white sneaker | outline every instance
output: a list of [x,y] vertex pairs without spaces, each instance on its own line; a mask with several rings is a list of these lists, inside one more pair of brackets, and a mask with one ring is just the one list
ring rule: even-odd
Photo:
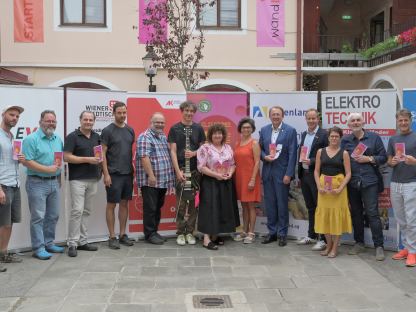
[[316,240],[311,238],[307,236],[308,237],[304,237],[297,241],[297,244],[300,245],[306,245],[311,244],[316,242]]
[[190,245],[194,245],[196,244],[196,240],[194,236],[190,233],[188,233],[185,238],[186,238],[186,242]]
[[181,235],[178,235],[176,242],[178,245],[182,246],[186,245],[186,243],[185,236],[183,234],[179,234]]
[[325,249],[326,247],[326,243],[322,240],[318,240],[320,241],[317,241],[315,245],[312,248],[312,250],[317,251],[321,251]]

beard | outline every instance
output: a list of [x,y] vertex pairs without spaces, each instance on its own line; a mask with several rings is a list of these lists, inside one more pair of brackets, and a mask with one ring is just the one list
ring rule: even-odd
[[44,129],[44,132],[47,137],[51,137],[54,133],[55,129],[51,127],[47,127],[49,128]]

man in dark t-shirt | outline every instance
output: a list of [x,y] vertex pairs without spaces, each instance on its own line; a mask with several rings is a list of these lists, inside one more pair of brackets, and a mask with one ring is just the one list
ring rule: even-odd
[[[133,185],[132,145],[133,145],[135,138],[134,130],[125,123],[127,115],[127,109],[125,104],[121,102],[116,102],[113,107],[114,122],[103,129],[101,136],[101,140],[103,151],[103,172],[107,195],[106,216],[107,224],[110,236],[109,241],[109,247],[112,249],[119,249],[121,244],[132,247],[133,243],[128,237],[125,231],[128,218],[128,201],[132,199]],[[117,204],[119,204],[119,222],[120,230],[119,239],[116,238],[114,229],[115,219],[114,211]]]
[[101,159],[99,155],[95,155],[94,148],[100,145],[100,136],[92,130],[95,122],[95,116],[93,112],[87,111],[83,111],[80,116],[80,127],[71,133],[65,138],[64,153],[64,160],[69,163],[69,181],[71,196],[71,205],[70,217],[68,227],[68,256],[73,257],[77,257],[77,250],[96,251],[98,247],[88,244],[87,239],[87,221],[92,209],[93,201],[97,192],[98,181],[101,177],[101,170],[100,165]]
[[[187,200],[182,197],[184,184],[186,180],[185,167],[186,159],[189,159],[192,185],[193,189],[198,189],[200,176],[197,170],[197,158],[196,160],[197,149],[206,141],[205,133],[201,125],[193,122],[193,117],[197,109],[196,105],[190,101],[186,101],[179,106],[182,114],[182,118],[180,122],[172,126],[168,135],[168,141],[170,144],[171,156],[177,180],[176,187],[177,211],[176,217],[177,233],[177,244],[182,246],[187,243],[192,245],[196,242],[193,234],[197,216],[197,212],[195,206],[195,199]],[[186,146],[186,132],[189,137],[189,146]]]
[[391,203],[394,211],[394,215],[401,232],[402,244],[405,247],[391,257],[395,260],[402,260],[406,259],[406,266],[411,267],[416,267],[416,171],[416,134],[412,129],[412,113],[406,109],[401,109],[396,114],[396,120],[399,133],[391,137],[388,143],[387,156],[388,154],[388,165],[393,168],[391,179],[390,192]]

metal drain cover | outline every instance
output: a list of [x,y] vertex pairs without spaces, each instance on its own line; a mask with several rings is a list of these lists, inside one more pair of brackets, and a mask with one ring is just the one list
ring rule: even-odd
[[214,309],[231,308],[233,307],[231,301],[230,296],[228,295],[194,295],[193,298],[193,304],[194,308],[203,309]]

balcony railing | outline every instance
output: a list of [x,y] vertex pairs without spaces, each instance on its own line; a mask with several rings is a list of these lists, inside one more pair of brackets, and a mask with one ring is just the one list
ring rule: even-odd
[[303,66],[306,67],[372,67],[376,66],[416,53],[416,46],[410,45],[402,45],[395,49],[387,52],[381,55],[368,59],[364,57],[359,53],[303,53],[302,57],[303,59]]
[[315,35],[311,36],[305,33],[304,44],[306,54],[307,53],[335,53],[348,52],[346,53],[358,52],[365,49],[369,47],[369,41],[365,38],[355,36],[341,35]]

